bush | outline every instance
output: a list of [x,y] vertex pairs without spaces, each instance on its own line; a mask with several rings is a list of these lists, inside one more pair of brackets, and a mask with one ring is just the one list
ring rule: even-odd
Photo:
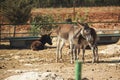
[[52,28],[56,27],[56,25],[52,24],[54,21],[53,17],[50,15],[37,15],[39,16],[34,16],[36,17],[32,18],[31,23],[31,28],[30,33],[31,31],[32,36],[38,36],[40,33],[40,35],[43,34],[50,32]]
[[1,2],[0,6],[1,4],[1,11],[0,9],[1,15],[5,17],[5,20],[6,18],[8,22],[12,24],[22,24],[26,23],[29,19],[29,18],[31,15],[31,11],[33,4],[32,5],[31,1],[26,0],[28,1],[24,0],[6,0],[2,2]]

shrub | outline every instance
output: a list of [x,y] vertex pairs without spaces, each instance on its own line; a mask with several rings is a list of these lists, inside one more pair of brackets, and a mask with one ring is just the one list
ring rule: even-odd
[[33,5],[32,5],[31,1],[26,0],[28,1],[24,0],[6,0],[2,2],[1,3],[1,8],[0,12],[1,10],[1,15],[4,16],[7,21],[12,24],[22,24],[26,23],[29,19],[30,15],[31,17],[31,12],[30,14]]
[[56,25],[51,23],[55,22],[54,21],[53,17],[50,15],[39,15],[35,16],[33,19],[32,17],[31,24],[31,28],[30,33],[31,31],[32,36],[38,36],[40,33],[40,35],[43,34],[50,32],[52,28],[56,27]]

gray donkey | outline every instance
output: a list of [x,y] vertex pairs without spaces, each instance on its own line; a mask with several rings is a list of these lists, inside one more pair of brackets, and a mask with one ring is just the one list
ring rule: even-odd
[[74,46],[74,49],[75,59],[77,59],[80,52],[80,49],[82,49],[83,54],[82,59],[84,63],[84,59],[85,49],[88,45],[89,46],[93,52],[93,56],[92,63],[97,62],[98,62],[99,58],[98,52],[97,41],[97,36],[96,32],[93,28],[89,27],[90,26],[86,23],[82,23],[78,22],[78,26],[83,27],[79,30],[81,31],[78,31],[76,35],[74,35],[74,44],[73,42]]

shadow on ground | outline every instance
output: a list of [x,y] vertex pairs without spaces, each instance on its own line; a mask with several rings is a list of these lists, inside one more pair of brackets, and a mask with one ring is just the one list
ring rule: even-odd
[[[12,47],[9,45],[1,44],[0,47],[0,49],[29,49],[31,48],[23,47]],[[48,49],[56,48],[56,46],[45,46],[45,49],[50,48]]]
[[[120,60],[108,60],[110,61],[106,60],[108,61],[102,60],[101,59],[98,63],[98,64],[101,63],[120,63]],[[92,61],[87,61],[84,63],[92,63]]]

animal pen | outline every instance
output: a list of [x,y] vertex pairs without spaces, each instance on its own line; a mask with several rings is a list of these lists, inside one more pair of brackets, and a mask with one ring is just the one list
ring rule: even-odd
[[[39,38],[39,36],[31,36],[31,33],[27,32],[17,32],[16,29],[18,27],[23,26],[27,25],[25,26],[36,25],[45,25],[43,24],[29,24],[31,23],[25,24],[2,24],[1,22],[0,27],[0,45],[2,41],[6,41],[6,40],[10,42],[10,46],[12,47],[16,47],[29,48],[30,45],[32,41],[33,41]],[[97,30],[98,38],[98,44],[116,43],[119,39],[120,35],[120,30]],[[77,14],[77,7],[80,6],[87,5],[85,6],[89,5],[90,7],[90,4],[83,2],[85,3],[80,3],[82,2],[78,0],[74,0],[69,3],[67,3],[67,5],[63,3],[60,1],[55,1],[57,2],[53,5],[51,6],[58,7],[62,7],[62,5],[64,9],[65,5],[69,8],[70,7],[72,8],[71,12],[67,13],[66,17],[67,16],[68,17],[72,15],[72,17],[75,21],[75,19],[78,15]],[[99,22],[101,21],[97,22],[89,22],[87,23],[94,24],[100,24],[104,23],[106,24],[111,23],[115,24],[113,23],[120,23],[119,19],[115,22]],[[3,32],[2,29],[5,25],[6,26],[8,27],[13,29],[11,30],[7,30],[7,32]],[[48,7],[48,5],[46,2],[45,6],[41,4],[37,7],[43,8],[46,7],[44,8]],[[65,22],[63,23],[48,23],[51,24],[66,24]],[[62,18],[64,21],[65,16],[64,18],[65,14],[61,15],[63,16]],[[81,15],[79,15],[81,18],[82,13],[83,14],[81,10]],[[51,12],[52,8],[51,8],[49,12]],[[87,12],[83,13],[86,14],[86,13]],[[80,5],[77,4],[82,4]],[[32,13],[34,13],[33,11]],[[59,16],[61,16],[60,14]],[[93,17],[92,15],[91,17]],[[73,23],[75,23],[74,21]],[[119,27],[118,25],[117,27]],[[85,18],[85,15],[84,16]],[[110,33],[107,33],[108,32]]]
[[[29,32],[16,32],[16,27],[20,27],[21,23],[20,25],[10,24],[0,24],[0,45],[2,41],[9,41],[10,45],[10,47],[23,48],[30,48],[30,45],[31,43],[41,37],[39,36],[31,36],[31,33]],[[120,30],[96,30],[97,32],[98,38],[98,42],[96,43],[101,44],[115,43],[118,42],[118,41],[120,37]],[[105,23],[120,23],[120,22],[89,22],[90,24]],[[6,26],[10,28],[12,28],[12,30],[8,30],[7,32],[2,31],[2,29],[5,25]],[[22,26],[28,25],[27,26],[33,25],[35,24],[22,24]],[[65,23],[49,23],[52,24],[67,24]],[[45,25],[43,24],[38,24],[41,25]],[[75,23],[74,21],[73,24]],[[118,25],[117,27],[119,27]],[[53,37],[55,37],[54,35]]]

